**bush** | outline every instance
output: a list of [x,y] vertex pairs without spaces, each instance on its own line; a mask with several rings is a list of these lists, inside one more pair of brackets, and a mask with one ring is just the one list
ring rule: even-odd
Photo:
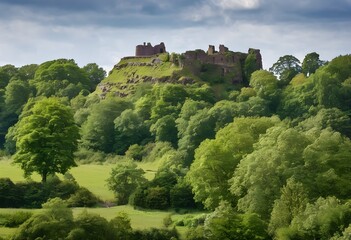
[[23,223],[30,218],[33,214],[30,212],[19,211],[12,214],[1,214],[0,217],[0,225],[6,227],[10,227],[12,228],[20,226]]
[[151,228],[153,229],[143,230],[138,230],[133,232],[133,235],[131,239],[140,240],[151,240],[149,239],[156,240],[167,240],[178,239],[178,233],[174,227],[172,230],[164,229],[159,229]]
[[194,196],[191,190],[191,187],[188,185],[180,183],[181,184],[177,183],[170,191],[170,198],[171,206],[174,208],[196,208],[196,204],[193,198]]
[[125,156],[132,159],[137,161],[141,161],[143,157],[144,153],[144,147],[137,144],[132,144],[125,153]]
[[80,162],[84,164],[96,163],[100,163],[105,161],[106,155],[105,153],[99,151],[91,150],[84,148],[80,148],[75,154],[76,159]]
[[92,207],[98,204],[99,202],[98,198],[92,193],[87,189],[83,187],[81,187],[72,195],[71,196],[67,201],[69,207]]
[[0,179],[0,208],[38,208],[50,198],[58,197],[65,200],[69,199],[71,206],[80,207],[88,207],[96,205],[99,201],[91,192],[84,188],[80,188],[73,179],[61,181],[57,176],[51,176],[46,183],[36,182],[32,181],[28,182],[22,182],[15,184],[8,178],[4,178]]
[[154,187],[148,189],[148,193],[145,200],[146,200],[146,207],[148,208],[155,209],[159,209],[161,210],[166,209],[170,206],[169,203],[169,191],[164,187]]
[[163,220],[163,224],[167,229],[171,224],[172,226],[173,221],[171,217],[171,214],[167,215]]
[[0,181],[0,206],[1,208],[10,207],[17,207],[18,205],[18,199],[16,185],[8,178],[1,178]]

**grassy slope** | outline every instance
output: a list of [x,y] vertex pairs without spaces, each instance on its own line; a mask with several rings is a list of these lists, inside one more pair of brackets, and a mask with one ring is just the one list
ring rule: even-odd
[[[121,93],[128,94],[132,93],[136,85],[143,82],[143,77],[159,78],[170,77],[176,72],[182,69],[170,62],[163,62],[150,66],[146,66],[126,65],[129,63],[133,64],[142,63],[150,63],[157,57],[148,57],[144,58],[132,58],[122,59],[116,66],[124,66],[117,69],[114,68],[110,73],[109,76],[104,79],[100,84],[109,87],[109,92],[112,93],[116,92]],[[101,88],[98,86],[95,92],[97,94],[101,94],[102,92]],[[159,58],[164,60],[165,56],[161,55],[160,54]]]

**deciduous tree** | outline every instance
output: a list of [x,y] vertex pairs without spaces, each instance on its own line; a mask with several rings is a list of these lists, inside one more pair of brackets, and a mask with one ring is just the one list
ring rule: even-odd
[[48,174],[60,173],[64,173],[70,168],[75,165],[73,152],[77,149],[77,141],[79,137],[79,130],[74,121],[72,112],[70,108],[61,103],[59,99],[55,98],[46,98],[35,103],[27,115],[21,118],[18,123],[15,134],[17,152],[14,156],[14,162],[19,164],[27,176],[34,172],[38,172],[41,176],[44,183]]

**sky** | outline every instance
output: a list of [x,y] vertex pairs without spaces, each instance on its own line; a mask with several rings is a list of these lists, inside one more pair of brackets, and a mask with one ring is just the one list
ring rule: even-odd
[[306,53],[317,52],[322,60],[330,60],[337,56],[351,53],[351,0],[185,0],[0,0],[0,65],[12,64],[18,67],[34,63],[38,64],[51,60],[61,58],[74,59],[81,68],[88,63],[96,63],[109,71],[123,56],[134,56],[135,46],[144,42],[149,42],[154,45],[164,42],[168,52],[182,53],[188,50],[200,49],[207,50],[208,46],[223,44],[233,51],[247,52],[248,48],[256,48],[261,50],[263,66],[266,70],[283,55],[293,55],[302,61]]

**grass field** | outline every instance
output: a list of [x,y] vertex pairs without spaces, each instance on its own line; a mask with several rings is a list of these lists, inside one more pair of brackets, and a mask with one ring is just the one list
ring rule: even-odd
[[[164,228],[163,221],[164,218],[170,215],[174,222],[178,220],[183,219],[203,213],[196,212],[187,214],[180,214],[172,212],[166,211],[156,211],[138,210],[128,205],[122,206],[117,206],[109,208],[72,208],[74,217],[76,217],[81,213],[86,210],[90,213],[95,213],[109,220],[115,217],[118,212],[123,212],[127,213],[131,220],[131,225],[133,229]],[[36,213],[43,211],[42,209],[20,209],[0,208],[0,215],[5,213],[9,214],[14,213],[18,211],[27,211],[31,212]],[[0,227],[0,237],[6,238],[12,235],[16,230],[16,228],[12,228]],[[186,239],[185,238],[187,227],[176,227],[182,239]]]
[[[190,216],[196,215],[200,213],[185,214],[183,215],[168,211],[154,211],[138,210],[128,205],[123,206],[117,206],[109,208],[87,208],[86,210],[92,213],[96,213],[109,220],[116,216],[117,212],[124,212],[128,214],[131,220],[132,227],[136,229],[159,228],[163,228],[163,219],[171,214],[174,221]],[[113,201],[114,197],[113,193],[109,191],[106,185],[106,180],[109,176],[111,170],[115,164],[97,165],[99,164],[90,164],[88,165],[80,165],[77,167],[71,169],[70,172],[74,177],[78,183],[78,184],[87,188],[104,201]],[[25,181],[22,170],[17,165],[13,165],[10,159],[6,158],[2,158],[0,161],[0,178],[10,178],[13,182]],[[150,180],[153,178],[161,162],[157,161],[155,162],[144,162],[138,163],[138,166],[145,171],[145,177]],[[14,209],[7,208],[3,209],[0,209],[0,213],[13,213],[17,211],[30,211],[35,213],[43,210],[39,209]],[[0,227],[0,237],[6,238],[12,234],[16,229]],[[74,217],[78,215],[86,208],[73,208]],[[186,227],[177,227],[177,230],[180,232],[181,236],[185,236]],[[40,181],[40,176],[37,174],[33,174],[30,178],[36,181]]]
[[[71,169],[70,172],[74,177],[78,183],[80,185],[87,188],[97,196],[104,201],[112,201],[114,198],[113,192],[109,191],[106,185],[106,180],[109,176],[111,169],[116,165],[112,164],[101,165],[95,164],[90,164],[88,165],[80,165],[77,167]],[[13,165],[10,159],[6,158],[0,161],[0,178],[10,178],[14,182],[24,181],[26,180],[23,175],[23,171],[19,167],[18,165]],[[149,180],[153,178],[159,166],[160,162],[148,162],[144,163],[142,162],[137,165],[145,171],[145,177]],[[30,177],[35,181],[40,181],[40,177],[38,174],[34,174]]]

